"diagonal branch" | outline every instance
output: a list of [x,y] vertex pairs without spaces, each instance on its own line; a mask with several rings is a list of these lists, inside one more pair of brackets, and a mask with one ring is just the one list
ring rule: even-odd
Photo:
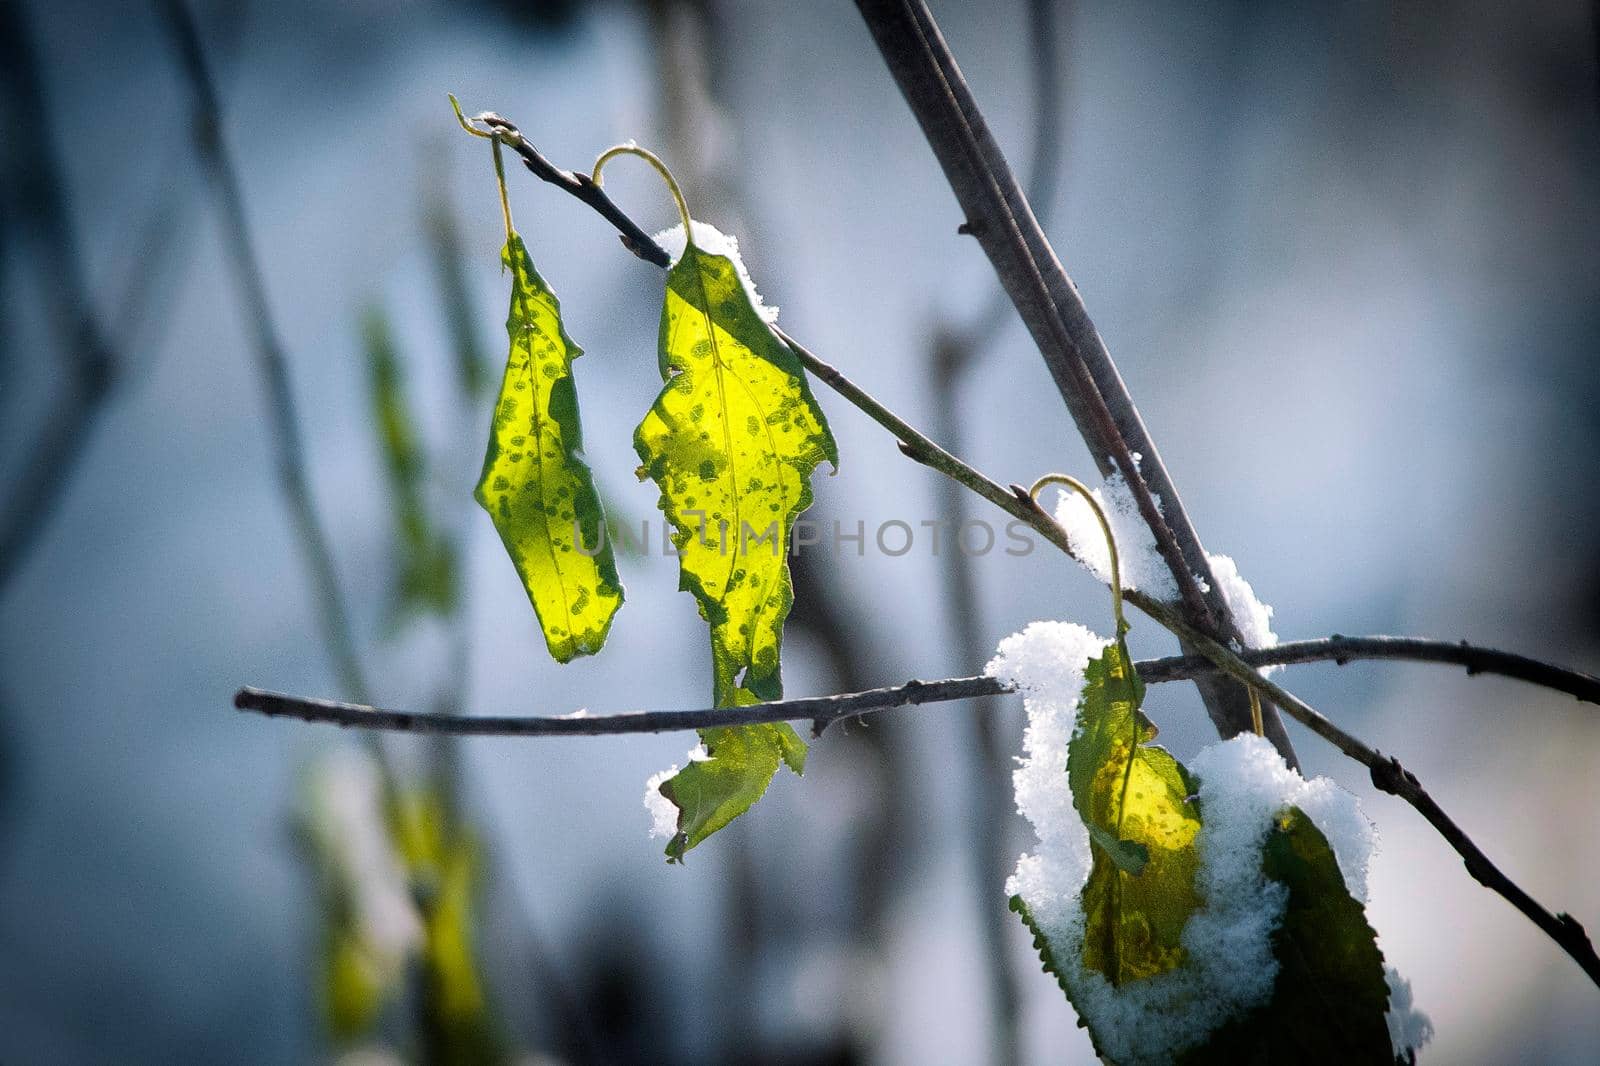
[[[1186,622],[1226,643],[1243,643],[1208,559],[1154,443],[1078,293],[1043,232],[1025,194],[993,138],[934,20],[921,0],[858,0],[858,5],[886,63],[911,108],[967,217],[961,230],[976,237],[1033,338],[1101,473],[1121,473],[1176,583]],[[1225,737],[1251,729],[1250,710],[1241,687],[1204,679],[1200,690],[1216,729]],[[1297,763],[1289,740],[1271,707],[1264,709],[1268,736],[1290,765]]]

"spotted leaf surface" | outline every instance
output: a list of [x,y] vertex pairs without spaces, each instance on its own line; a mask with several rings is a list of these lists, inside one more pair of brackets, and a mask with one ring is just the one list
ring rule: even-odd
[[583,353],[564,331],[558,300],[535,270],[520,235],[511,235],[501,257],[511,275],[512,293],[507,327],[510,343],[505,373],[494,411],[484,468],[474,496],[492,518],[537,614],[550,654],[559,662],[600,651],[624,596],[609,541],[604,535],[604,515],[591,473],[581,457],[582,437],[571,362]]
[[[659,506],[672,528],[680,565],[680,587],[693,594],[710,631],[715,704],[732,708],[782,696],[780,659],[783,625],[793,601],[786,551],[795,518],[812,502],[811,475],[823,460],[837,464],[837,447],[794,354],[776,339],[745,290],[733,260],[690,244],[669,272],[660,331],[660,364],[665,386],[634,435],[642,474],[661,488]],[[800,772],[806,746],[788,724],[705,731],[701,737],[711,758],[692,763],[660,789],[680,810],[679,833],[667,850],[675,858],[747,809],[762,794],[781,761]]]

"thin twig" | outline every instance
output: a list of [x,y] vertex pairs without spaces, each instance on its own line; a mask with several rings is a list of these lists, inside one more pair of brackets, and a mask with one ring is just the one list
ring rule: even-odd
[[[810,721],[816,733],[837,721],[893,708],[1001,695],[1015,691],[1004,682],[986,676],[921,681],[845,694],[768,702],[739,708],[628,712],[600,715],[467,717],[376,709],[362,704],[291,696],[253,688],[242,688],[234,699],[238,710],[377,730],[486,736],[592,736],[662,732],[788,721]],[[1466,643],[1410,637],[1336,635],[1236,653],[1247,670],[1276,665],[1387,660],[1464,666],[1470,675],[1489,674],[1520,680],[1600,706],[1600,677],[1510,652]],[[1146,684],[1184,681],[1222,668],[1205,656],[1173,656],[1136,662],[1135,669]]]
[[[1455,642],[1403,636],[1374,636],[1352,637],[1337,635],[1325,638],[1284,643],[1268,649],[1253,649],[1240,652],[1239,657],[1254,667],[1331,661],[1340,665],[1359,660],[1409,661],[1460,665],[1471,675],[1492,674],[1514,679],[1573,696],[1580,701],[1600,705],[1600,677],[1526,656],[1460,641]],[[1141,665],[1141,676],[1148,682],[1157,682],[1192,676],[1210,663],[1202,656],[1188,656],[1154,660]]]
[[582,713],[564,716],[461,716],[374,708],[364,704],[294,696],[249,687],[239,690],[233,702],[237,709],[266,715],[385,731],[507,737],[596,736],[665,732],[792,721],[810,721],[816,734],[837,721],[895,707],[943,702],[1003,693],[1010,690],[993,678],[975,677],[929,682],[912,681],[902,685],[831,696],[801,698],[739,707],[665,711],[638,711],[592,716]]

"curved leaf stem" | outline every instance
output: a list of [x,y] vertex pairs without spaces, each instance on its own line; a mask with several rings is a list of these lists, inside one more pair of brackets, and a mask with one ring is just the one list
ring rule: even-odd
[[506,233],[508,242],[514,234],[514,230],[501,148],[502,140],[508,136],[505,131],[492,126],[488,131],[475,127],[473,121],[485,121],[492,116],[488,113],[481,114],[471,121],[465,116],[457,98],[452,93],[447,95],[458,123],[464,131],[474,136],[490,140],[492,145],[493,161],[496,174]]
[[[1125,620],[1123,608],[1123,594],[1117,545],[1104,509],[1088,487],[1076,478],[1066,474],[1052,473],[1039,478],[1028,490],[1029,497],[1037,506],[1039,493],[1048,486],[1055,485],[1066,487],[1083,498],[1095,516],[1104,535],[1109,555],[1113,610],[1118,636],[1124,634],[1129,628]],[[1256,718],[1259,724],[1259,708]]]
[[593,167],[590,179],[595,187],[602,187],[602,169],[605,163],[619,155],[631,155],[641,158],[652,166],[663,180],[671,193],[679,213],[685,232],[686,245],[693,245],[693,238],[690,213],[680,186],[662,160],[649,150],[633,144],[622,144],[607,150],[598,157]]
[[508,194],[501,147],[501,141],[499,137],[493,137],[491,141],[493,162],[496,175],[506,234],[508,244],[515,234]]

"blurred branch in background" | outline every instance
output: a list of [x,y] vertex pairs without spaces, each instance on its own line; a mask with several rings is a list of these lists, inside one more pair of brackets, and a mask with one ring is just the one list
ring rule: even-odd
[[[975,801],[972,810],[970,852],[978,900],[1001,900],[1012,864],[1012,753],[1020,749],[1017,734],[986,700],[962,710],[971,734],[969,746]],[[1028,0],[1027,30],[1034,109],[1027,195],[1044,227],[1054,207],[1062,167],[1064,78],[1056,10],[1058,0]],[[997,289],[977,316],[965,325],[942,318],[935,322],[928,357],[932,403],[931,434],[958,455],[969,450],[960,400],[969,375],[987,352],[991,353],[1016,314],[1006,292]],[[997,1017],[992,1040],[994,1062],[1010,1064],[1019,1060],[1020,989],[1016,965],[1008,948],[1015,925],[999,907],[981,907],[990,998]],[[958,661],[979,662],[992,652],[994,642],[986,629],[971,554],[952,549],[942,565],[945,611]],[[970,516],[967,493],[957,481],[940,477],[935,487],[940,526],[953,541],[962,535]]]
[[216,195],[226,251],[252,335],[257,368],[267,395],[267,410],[278,478],[295,534],[310,567],[325,644],[341,686],[365,700],[368,687],[345,601],[341,592],[328,539],[317,512],[306,471],[305,449],[283,347],[272,315],[247,216],[237,172],[223,139],[221,106],[193,16],[184,0],[158,0],[159,8],[172,35],[192,99],[190,120],[195,146]]
[[[481,1065],[506,1059],[499,1022],[488,1005],[474,949],[481,843],[459,811],[453,760],[436,757],[423,787],[404,784],[382,743],[369,743],[366,748],[379,774],[384,814],[401,849],[409,893],[414,898],[424,934],[421,955],[415,962],[415,1037],[424,1062]],[[341,686],[363,694],[369,689],[348,607],[339,585],[331,547],[313,497],[285,350],[273,316],[237,173],[222,134],[222,108],[193,15],[184,0],[160,0],[159,9],[176,46],[181,69],[192,95],[191,123],[197,151],[216,195],[229,260],[252,334],[257,366],[264,385],[278,477],[294,532],[311,571],[322,633]],[[400,501],[406,543],[416,556],[402,581],[401,606],[414,601],[436,610],[454,608],[453,584],[449,545],[427,530],[420,456],[408,434],[409,415],[401,408],[397,366],[382,326],[369,322],[371,368],[391,486]]]
[[[178,276],[187,259],[178,253],[189,233],[180,223],[186,190],[175,174],[162,181],[157,202],[138,228],[124,267],[126,276],[111,307],[112,330],[103,329],[85,264],[87,260],[67,198],[69,188],[54,138],[57,128],[33,34],[20,0],[6,0],[0,4],[0,79],[4,84],[3,134],[5,195],[0,195],[0,247],[25,246],[38,270],[37,299],[46,309],[64,373],[54,405],[46,404],[36,437],[18,447],[19,462],[0,498],[0,597],[4,596],[55,515],[117,387],[130,379],[144,353],[155,350],[168,317],[164,312],[179,291]],[[12,784],[16,749],[9,733],[12,715],[0,715],[0,798]],[[0,381],[15,381],[17,346],[0,343]],[[231,18],[222,28],[230,38],[238,23]]]
[[9,584],[48,525],[92,438],[94,427],[115,387],[125,378],[132,354],[154,344],[156,330],[165,320],[157,302],[176,291],[168,276],[176,244],[182,236],[178,182],[168,182],[127,257],[127,277],[110,311],[114,330],[104,329],[92,295],[96,290],[84,269],[87,261],[67,200],[67,185],[54,135],[60,126],[53,118],[32,33],[21,2],[0,3],[0,79],[4,80],[7,205],[5,213],[7,239],[27,245],[38,268],[38,298],[47,308],[64,373],[56,402],[45,416],[0,504],[0,591]]

